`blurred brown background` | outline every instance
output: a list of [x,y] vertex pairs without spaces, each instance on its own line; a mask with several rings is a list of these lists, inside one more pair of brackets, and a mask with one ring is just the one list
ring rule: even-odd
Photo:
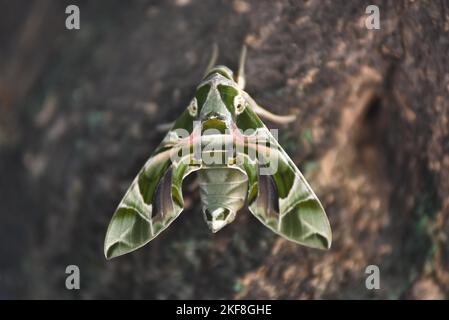
[[[191,0],[149,1],[12,1],[0,0],[0,298],[317,298],[397,298],[449,298],[449,5],[447,1],[272,1],[209,1]],[[106,228],[114,209],[137,172],[164,135],[153,130],[157,124],[174,120],[186,106],[205,69],[214,41],[221,47],[219,62],[235,68],[242,43],[249,47],[247,66],[247,91],[262,105],[280,114],[298,113],[297,122],[281,129],[280,141],[305,174],[327,210],[335,236],[331,251],[323,252],[297,246],[274,235],[246,211],[242,211],[234,223],[212,236],[202,218],[196,193],[186,190],[186,210],[174,224],[150,244],[131,254],[106,262],[102,250]],[[81,30],[65,29],[65,6],[76,3],[81,9]],[[381,290],[365,289],[365,267],[373,263],[381,267]],[[72,263],[81,269],[81,290],[65,290],[65,268]],[[381,30],[365,29],[365,7],[371,3],[380,6]]]

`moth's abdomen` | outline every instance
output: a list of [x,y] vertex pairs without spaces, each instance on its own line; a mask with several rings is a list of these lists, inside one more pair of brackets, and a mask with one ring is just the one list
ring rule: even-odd
[[236,212],[244,206],[248,187],[248,179],[246,174],[239,169],[225,166],[212,166],[203,168],[198,171],[200,194],[204,213],[206,221],[213,232],[215,232],[234,220]]

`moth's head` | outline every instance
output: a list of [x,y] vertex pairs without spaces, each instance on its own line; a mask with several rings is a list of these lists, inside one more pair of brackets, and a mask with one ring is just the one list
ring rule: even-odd
[[218,231],[228,224],[234,221],[236,214],[236,212],[226,208],[218,207],[220,208],[212,208],[214,209],[207,208],[203,208],[204,217],[210,230],[214,233]]
[[216,129],[229,128],[230,124],[235,121],[235,117],[243,111],[245,105],[244,100],[240,93],[241,91],[238,85],[234,80],[232,71],[228,68],[224,66],[216,66],[209,71],[205,76],[203,80],[196,90],[195,96],[188,108],[190,115],[203,123],[203,128],[212,128]]
[[225,66],[221,65],[217,65],[210,69],[208,71],[203,78],[203,81],[213,77],[215,76],[219,76],[220,75],[226,79],[231,80],[229,81],[234,81],[234,75],[232,70]]

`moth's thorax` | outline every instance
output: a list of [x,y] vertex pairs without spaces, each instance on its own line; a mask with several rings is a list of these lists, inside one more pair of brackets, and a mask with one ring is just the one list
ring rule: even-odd
[[237,168],[220,165],[211,165],[209,166],[204,166],[198,172],[200,194],[203,210],[204,217],[208,225],[212,232],[216,232],[233,221],[237,212],[244,206],[248,187],[248,179],[246,173]]
[[226,67],[222,66],[216,66],[205,76],[203,80],[197,88],[195,96],[199,112],[199,120],[204,122],[213,119],[217,119],[223,121],[227,124],[235,120],[234,102],[233,97],[239,93],[239,88],[237,84],[233,79],[232,71]]
[[[202,169],[198,172],[202,205],[204,217],[210,229],[216,232],[234,220],[237,211],[244,206],[248,187],[248,179],[245,172],[237,168],[224,165],[226,154],[225,150],[216,150],[212,152],[203,150],[202,159],[210,159],[215,158],[218,163],[203,163]],[[217,140],[223,132],[232,131],[235,120],[235,113],[234,98],[239,92],[238,84],[233,80],[232,71],[226,67],[218,66],[211,69],[197,89],[196,97],[198,104],[202,135],[217,135]]]

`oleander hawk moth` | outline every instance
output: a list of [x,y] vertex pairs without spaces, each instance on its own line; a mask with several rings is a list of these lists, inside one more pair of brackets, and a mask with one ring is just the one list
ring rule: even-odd
[[245,206],[269,229],[291,241],[313,248],[328,249],[331,244],[331,228],[323,207],[317,197],[296,166],[261,120],[260,116],[279,124],[294,121],[295,116],[277,116],[260,107],[244,90],[244,64],[246,52],[245,47],[241,54],[238,72],[235,77],[229,68],[215,64],[217,53],[216,49],[204,77],[187,108],[174,123],[168,133],[138,174],[115,211],[106,233],[104,252],[107,259],[126,254],[143,246],[156,237],[180,215],[184,206],[182,187],[183,180],[193,172],[197,175],[203,214],[207,224],[212,232],[216,232],[233,221],[238,211]]

